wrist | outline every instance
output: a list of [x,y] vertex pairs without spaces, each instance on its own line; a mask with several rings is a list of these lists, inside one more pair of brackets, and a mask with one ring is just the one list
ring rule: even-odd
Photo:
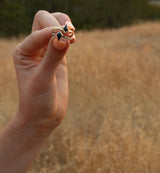
[[34,138],[36,139],[37,138],[44,140],[49,136],[52,132],[60,123],[61,122],[54,120],[56,119],[50,118],[44,118],[42,119],[34,117],[34,115],[31,115],[31,116],[19,110],[14,118],[15,119],[14,122],[16,128],[21,129],[27,129],[32,133]]
[[[1,152],[0,159],[0,168],[2,172],[10,173],[11,172],[25,172],[31,164],[39,152],[45,142],[49,136],[51,132],[42,130],[43,129],[38,128],[27,121],[23,119],[22,119],[20,115],[16,114],[16,115],[8,124],[3,130],[0,135],[0,154]],[[10,165],[7,168],[6,165]]]

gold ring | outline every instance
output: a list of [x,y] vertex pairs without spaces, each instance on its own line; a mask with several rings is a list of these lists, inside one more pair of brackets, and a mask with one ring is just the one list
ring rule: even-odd
[[71,33],[73,36],[73,31],[69,29],[68,28],[67,23],[63,28],[61,27],[53,27],[52,31],[54,32],[54,30],[59,30],[64,32],[65,33]]
[[69,40],[72,40],[72,37],[64,36],[60,30],[58,33],[52,33],[52,36],[57,36],[58,42],[62,37]]

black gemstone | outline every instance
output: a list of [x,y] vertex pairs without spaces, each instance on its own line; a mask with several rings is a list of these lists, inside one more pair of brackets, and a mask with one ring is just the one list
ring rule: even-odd
[[61,39],[62,35],[62,34],[63,33],[59,32],[58,31],[57,36],[58,41]]
[[66,32],[68,31],[68,29],[67,24],[66,24],[63,29],[65,33]]

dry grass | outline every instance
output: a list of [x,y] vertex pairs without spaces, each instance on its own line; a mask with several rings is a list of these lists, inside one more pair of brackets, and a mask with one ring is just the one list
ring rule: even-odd
[[[160,23],[147,23],[145,24],[123,28],[118,30],[106,31],[81,32],[77,33],[77,43],[70,48],[68,55],[69,83],[70,87],[70,94],[67,115],[61,126],[56,129],[44,147],[39,156],[28,173],[111,173],[160,173],[160,167],[160,104]],[[0,115],[0,128],[2,128],[10,118],[15,114],[17,105],[17,88],[15,74],[13,64],[11,58],[11,53],[19,40],[1,40],[0,41],[0,67]]]

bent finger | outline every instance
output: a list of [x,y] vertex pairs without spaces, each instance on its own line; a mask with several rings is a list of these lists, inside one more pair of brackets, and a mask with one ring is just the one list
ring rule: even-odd
[[52,28],[54,27],[48,27],[41,30],[38,30],[34,32],[30,35],[22,42],[18,45],[18,50],[24,55],[29,55],[36,54],[37,50],[38,51],[46,45],[48,44],[50,37],[51,39],[52,33]]
[[56,18],[47,11],[41,10],[37,12],[34,18],[32,28],[32,32],[36,30],[38,30],[51,26],[60,26],[60,25]]

